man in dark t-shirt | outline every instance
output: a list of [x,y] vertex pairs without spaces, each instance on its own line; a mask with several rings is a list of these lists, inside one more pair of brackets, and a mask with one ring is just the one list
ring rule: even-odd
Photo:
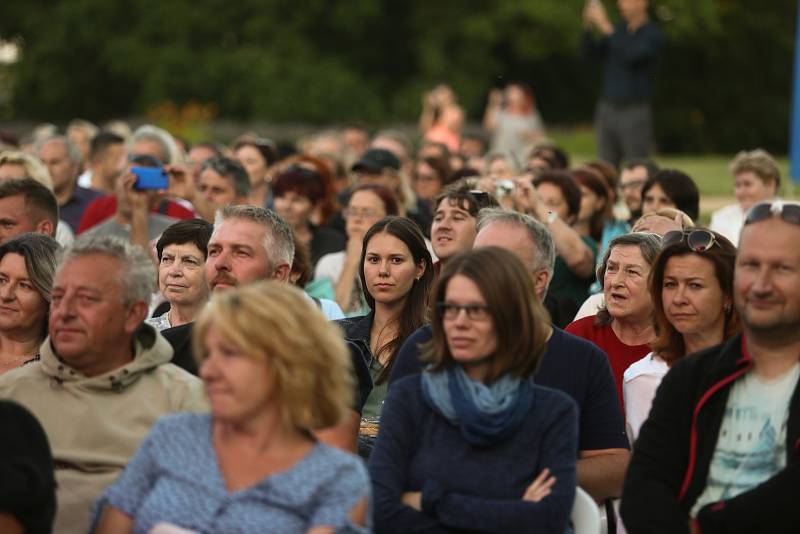
[[583,14],[585,29],[582,42],[583,53],[586,57],[601,59],[606,63],[601,97],[596,109],[595,126],[599,157],[617,166],[624,160],[647,157],[653,146],[653,132],[650,106],[654,66],[663,42],[661,30],[648,18],[648,0],[623,0],[619,2],[619,8],[623,21],[613,26],[600,0],[590,0],[586,5]]
[[[624,421],[607,357],[602,351],[591,343],[553,327],[547,343],[547,347],[534,377],[537,384],[558,389],[568,394],[576,401],[580,409],[578,476],[578,484],[598,500],[620,496],[629,454],[629,446],[624,427]],[[547,228],[530,216],[488,208],[480,213],[475,247],[494,245],[506,249],[516,254],[529,269],[540,299],[546,293],[553,266],[555,253],[552,239]],[[426,325],[413,333],[405,342],[397,354],[390,377],[390,385],[404,376],[420,373],[425,363],[420,360],[420,345],[432,339],[432,328]]]

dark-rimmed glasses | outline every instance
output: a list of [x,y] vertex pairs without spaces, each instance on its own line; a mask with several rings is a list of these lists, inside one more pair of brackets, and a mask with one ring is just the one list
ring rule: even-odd
[[475,321],[486,321],[489,317],[489,310],[488,306],[479,304],[470,304],[462,305],[445,302],[437,302],[437,307],[443,318],[447,320],[455,320],[460,314],[461,310],[465,311],[468,319]]
[[744,225],[746,225],[764,220],[774,216],[778,216],[785,221],[796,225],[800,225],[800,205],[792,203],[787,203],[780,201],[766,202],[757,204],[748,211],[745,217]]
[[665,233],[662,239],[662,249],[666,249],[668,246],[685,241],[689,249],[697,253],[703,252],[708,250],[716,243],[716,239],[714,235],[711,231],[702,229],[684,230],[676,230]]

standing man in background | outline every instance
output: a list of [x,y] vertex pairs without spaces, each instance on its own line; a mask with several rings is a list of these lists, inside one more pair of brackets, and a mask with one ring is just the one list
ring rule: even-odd
[[622,160],[647,157],[654,143],[652,116],[650,103],[652,90],[651,83],[655,62],[662,45],[663,38],[660,29],[648,18],[648,0],[618,0],[618,7],[623,21],[613,26],[600,0],[588,0],[583,12],[584,29],[582,46],[584,57],[604,59],[605,67],[601,96],[596,109],[595,128],[599,157],[618,167]]

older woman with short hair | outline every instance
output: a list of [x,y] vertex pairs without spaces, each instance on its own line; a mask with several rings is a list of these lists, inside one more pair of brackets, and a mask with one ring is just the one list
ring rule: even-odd
[[56,255],[59,247],[56,241],[47,235],[35,233],[24,233],[0,245],[0,374],[11,370],[38,359],[39,349],[47,334],[48,318],[53,280],[56,266]]
[[563,393],[536,385],[532,379],[550,331],[548,317],[536,294],[530,274],[514,253],[495,247],[484,247],[453,256],[443,267],[435,293],[433,337],[424,357],[432,364],[422,373],[393,382],[385,401],[379,435],[369,463],[374,490],[376,530],[381,532],[444,531],[517,532],[565,532],[576,486],[577,416],[576,404]]
[[734,180],[734,191],[737,203],[722,208],[712,213],[711,218],[710,229],[720,233],[730,240],[734,244],[738,244],[740,231],[744,223],[745,214],[749,208],[758,203],[775,198],[780,190],[780,171],[776,161],[769,153],[762,149],[757,149],[752,151],[742,151],[736,154],[730,165],[730,172]]
[[169,308],[162,314],[145,321],[159,331],[192,322],[206,303],[208,296],[208,288],[204,268],[207,257],[207,245],[213,231],[213,225],[201,219],[193,219],[175,223],[167,228],[156,243],[156,250],[158,262],[158,280],[160,293],[169,304]]
[[355,456],[317,442],[310,431],[335,425],[346,415],[352,400],[350,356],[338,332],[299,289],[270,280],[214,295],[195,325],[194,336],[195,353],[203,357],[201,373],[211,406],[211,415],[185,414],[160,419],[120,478],[99,500],[95,515],[102,512],[96,532],[150,532],[155,525],[164,524],[200,532],[304,532],[314,534],[341,532],[367,532],[369,487],[365,466]]
[[602,286],[605,304],[596,315],[585,317],[569,324],[565,331],[593,342],[607,354],[615,380],[621,405],[624,370],[650,352],[650,344],[656,337],[652,322],[653,305],[648,288],[648,280],[652,266],[661,248],[661,237],[650,233],[631,233],[615,238],[611,243],[597,274]]

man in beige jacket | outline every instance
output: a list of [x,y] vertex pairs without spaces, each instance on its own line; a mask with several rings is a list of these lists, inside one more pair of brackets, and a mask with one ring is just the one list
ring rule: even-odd
[[200,380],[171,364],[172,350],[168,342],[150,326],[143,324],[156,277],[152,263],[142,250],[114,237],[83,236],[63,254],[55,277],[49,319],[49,336],[41,345],[39,361],[0,376],[0,397],[14,400],[28,408],[40,421],[50,441],[56,470],[58,508],[54,532],[87,532],[91,506],[104,489],[114,481],[159,417],[174,411],[199,411],[207,408]]

